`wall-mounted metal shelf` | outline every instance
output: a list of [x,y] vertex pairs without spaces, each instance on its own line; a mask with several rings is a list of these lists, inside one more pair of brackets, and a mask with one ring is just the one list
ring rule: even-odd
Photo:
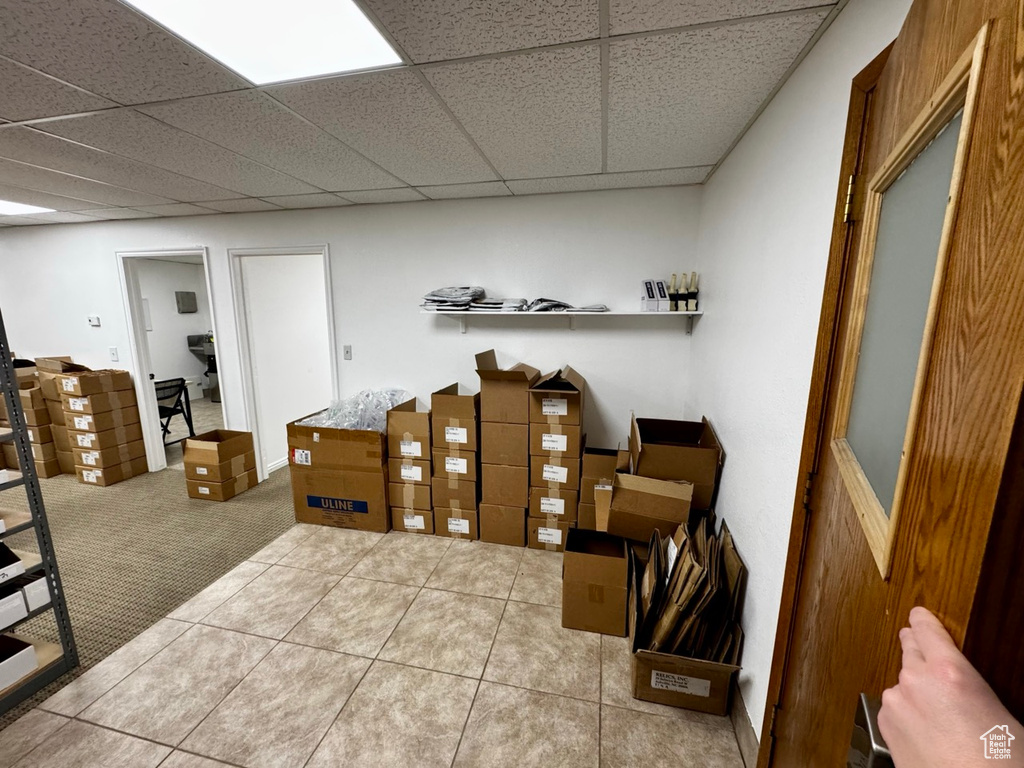
[[568,318],[569,330],[577,330],[577,318],[607,318],[622,317],[645,318],[651,320],[665,320],[669,318],[687,318],[687,334],[692,333],[694,319],[702,316],[704,311],[648,312],[574,312],[570,311],[550,312],[483,312],[461,311],[436,311],[422,310],[419,314],[447,317],[458,321],[461,333],[465,334],[469,323],[477,319],[498,317],[504,319],[513,318],[517,320],[528,318]]

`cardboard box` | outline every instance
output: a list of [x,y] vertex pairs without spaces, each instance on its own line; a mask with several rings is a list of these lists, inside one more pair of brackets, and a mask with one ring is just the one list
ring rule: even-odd
[[529,467],[530,451],[530,426],[525,424],[510,424],[491,422],[480,422],[480,449],[481,461],[486,464]]
[[423,460],[390,458],[388,462],[390,480],[396,482],[422,484],[429,487],[431,480],[431,463],[430,458]]
[[207,464],[192,460],[185,460],[184,464],[186,479],[210,483],[225,482],[231,479],[242,475],[256,468],[255,455],[254,451],[249,451],[217,464]]
[[476,510],[478,502],[478,486],[476,482],[455,480],[434,477],[431,484],[433,506],[453,509]]
[[16,622],[28,616],[28,609],[21,589],[17,587],[11,587],[7,581],[0,590],[0,628],[6,629]]
[[58,425],[65,425],[65,414],[62,401],[59,398],[55,400],[44,400],[45,405],[50,419],[51,424]]
[[580,481],[580,504],[586,503],[593,505],[595,502],[595,490],[600,489],[610,491],[612,487],[612,478],[605,479],[603,478],[599,479],[583,476]]
[[[18,392],[22,408],[25,411],[38,409],[46,407],[41,388],[38,386],[25,389],[20,389]],[[0,404],[5,408],[6,404],[4,399],[0,397]]]
[[[253,436],[250,432],[218,429],[185,439],[183,457],[185,462],[192,465],[212,467],[220,465],[244,454],[254,452]],[[208,473],[196,473],[194,479],[212,479]],[[206,477],[197,476],[200,474],[208,475]],[[251,467],[243,467],[245,471]]]
[[597,526],[596,509],[596,504],[586,504],[581,502],[578,506],[577,528],[585,530],[599,530]]
[[67,414],[65,424],[69,429],[78,431],[95,432],[103,431],[140,423],[140,416],[138,407],[133,405],[126,408],[112,410],[97,414]]
[[595,530],[604,531],[608,531],[608,522],[610,514],[610,507],[612,494],[612,490],[605,487],[599,488],[595,486],[595,502],[594,506],[595,510]]
[[219,501],[225,501],[257,485],[258,477],[255,468],[222,482],[213,482],[205,480],[186,479],[187,490],[189,498]]
[[479,508],[479,536],[481,541],[519,547],[526,547],[526,509],[521,507],[514,507],[486,504],[481,504]]
[[56,455],[53,458],[45,460],[37,460],[34,462],[37,476],[41,478],[49,478],[57,476],[63,473],[60,463]]
[[580,460],[549,457],[531,457],[531,470],[530,481],[532,486],[557,488],[565,490],[578,490],[580,481]]
[[14,358],[12,362],[16,380],[18,384],[18,389],[27,389],[38,386],[37,369],[33,361],[29,360]]
[[481,464],[481,502],[493,505],[524,508],[528,505],[530,492],[528,467]]
[[87,414],[97,414],[137,405],[136,395],[133,389],[119,391],[102,393],[81,397],[69,395],[62,395],[62,406],[65,413],[65,425],[69,415],[86,413]]
[[615,449],[606,449],[587,446],[584,451],[582,459],[581,472],[582,477],[596,479],[607,479],[609,486],[613,477],[616,472],[628,472],[630,459],[629,452]]
[[91,371],[61,373],[56,377],[57,389],[61,394],[76,397],[126,390],[131,390],[133,386],[130,372],[121,370],[95,370]]
[[4,586],[9,588],[11,587],[20,590],[28,611],[33,611],[51,603],[51,598],[45,574],[38,573],[23,574],[7,581]]
[[30,442],[40,444],[54,442],[54,438],[49,424],[42,426],[29,426],[26,431]]
[[610,533],[641,542],[647,542],[655,528],[664,536],[671,537],[678,526],[687,522],[694,485],[684,481],[667,481],[631,475],[619,474],[613,480],[607,529]]
[[393,529],[410,533],[419,533],[433,535],[435,531],[434,524],[433,512],[425,510],[406,509],[391,507],[391,521]]
[[354,430],[307,426],[301,426],[297,423],[310,417],[306,416],[287,425],[290,465],[322,470],[334,469],[371,471],[378,474],[386,467],[386,435],[370,430]]
[[148,472],[148,466],[145,456],[122,463],[103,468],[97,467],[76,466],[76,472],[80,483],[105,487]]
[[[103,468],[114,467],[146,456],[145,445],[142,439],[125,444],[103,449],[93,449],[73,447],[72,452],[76,466],[91,468],[96,467]],[[185,476],[188,476],[187,467]]]
[[67,451],[57,450],[57,460],[62,474],[76,474],[76,461],[74,453],[71,451]]
[[553,518],[542,519],[531,516],[527,518],[527,544],[528,548],[560,552],[564,550],[565,537],[573,524]]
[[[431,407],[432,419],[440,419],[446,421],[451,419],[475,422],[479,420],[479,394],[467,395],[457,382],[431,394]],[[436,432],[433,436],[436,442],[437,437]]]
[[546,519],[552,517],[566,522],[575,523],[578,515],[578,493],[574,491],[535,487],[530,489],[529,516]]
[[431,487],[427,485],[408,483],[389,483],[389,505],[393,508],[400,508],[422,510],[431,510]]
[[49,425],[51,422],[48,409],[44,406],[41,408],[23,410],[23,412],[26,424],[32,426],[40,426]]
[[69,429],[68,434],[70,442],[73,447],[97,449],[109,448],[143,439],[141,424],[137,423],[99,432],[86,432]]
[[[52,441],[48,443],[36,444],[31,444],[31,449],[33,457],[36,463],[53,461],[56,462],[56,446]],[[15,450],[12,455],[16,458],[17,454]],[[6,452],[5,457],[10,458]]]
[[[371,470],[357,470],[322,469],[291,464],[290,471],[295,517],[298,522],[385,533],[390,529],[390,518],[387,502],[387,473],[386,466]],[[383,435],[375,433],[382,439]]]
[[694,509],[703,510],[712,508],[716,489],[725,457],[717,437],[709,421],[705,418],[700,422],[637,418],[632,419],[629,444],[634,474],[664,480],[683,480],[691,482],[694,486],[692,505]]
[[530,422],[538,423],[582,426],[582,417],[585,397],[586,385],[585,379],[569,366],[561,370],[547,374],[536,381],[530,391]]
[[59,393],[57,380],[61,374],[73,372],[86,372],[90,370],[87,366],[72,363],[70,357],[51,357],[49,358],[36,358],[37,376],[44,400],[60,402],[61,398]]
[[476,511],[457,510],[435,507],[434,512],[434,535],[460,539],[476,540],[478,536],[478,520]]
[[448,450],[450,449],[476,452],[479,446],[478,433],[479,423],[474,419],[459,418],[440,419],[434,418],[432,422],[433,448],[437,450]]
[[387,439],[388,455],[392,457],[402,457],[429,460],[431,447],[431,415],[429,411],[418,411],[415,397],[387,411]]
[[10,442],[5,442],[0,445],[0,453],[2,453],[4,459],[4,463],[7,468],[18,470],[20,468],[20,464],[16,448],[14,444]]
[[67,428],[60,425],[51,424],[50,428],[57,451],[60,452],[71,453],[72,447]]
[[539,370],[520,362],[508,369],[502,369],[498,366],[494,349],[476,355],[477,372],[480,377],[480,420],[486,422],[498,422],[524,424],[529,423],[529,390],[540,375]]
[[623,539],[606,533],[573,529],[567,533],[563,557],[562,578],[562,627],[617,636],[626,636],[629,583],[629,563],[627,546]]
[[477,455],[474,451],[446,450],[433,450],[433,457],[434,477],[462,480],[476,483],[478,477],[477,460]]
[[532,424],[530,428],[530,456],[548,456],[566,458],[579,458],[582,453],[583,440],[580,426],[562,425]]

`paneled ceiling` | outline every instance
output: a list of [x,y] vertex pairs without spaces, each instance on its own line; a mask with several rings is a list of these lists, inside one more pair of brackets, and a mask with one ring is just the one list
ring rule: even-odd
[[360,0],[361,7],[397,49],[405,64],[391,69],[258,87],[117,0],[0,0],[0,199],[56,209],[56,213],[0,217],[0,226],[143,218],[703,183],[845,1],[785,0]]

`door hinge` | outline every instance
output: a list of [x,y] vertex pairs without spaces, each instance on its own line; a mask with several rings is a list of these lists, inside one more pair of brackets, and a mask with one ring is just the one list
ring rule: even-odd
[[843,223],[849,223],[852,221],[854,197],[855,193],[855,182],[856,176],[851,174],[848,181],[848,187],[844,209]]
[[805,481],[805,485],[803,499],[803,505],[804,509],[810,511],[809,505],[813,486],[814,472],[808,472]]

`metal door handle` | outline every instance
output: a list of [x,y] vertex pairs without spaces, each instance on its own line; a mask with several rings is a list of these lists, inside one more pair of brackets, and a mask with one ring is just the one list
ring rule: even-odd
[[881,703],[879,699],[872,699],[862,693],[859,698],[847,761],[847,768],[895,768],[888,747],[878,728],[877,716]]

